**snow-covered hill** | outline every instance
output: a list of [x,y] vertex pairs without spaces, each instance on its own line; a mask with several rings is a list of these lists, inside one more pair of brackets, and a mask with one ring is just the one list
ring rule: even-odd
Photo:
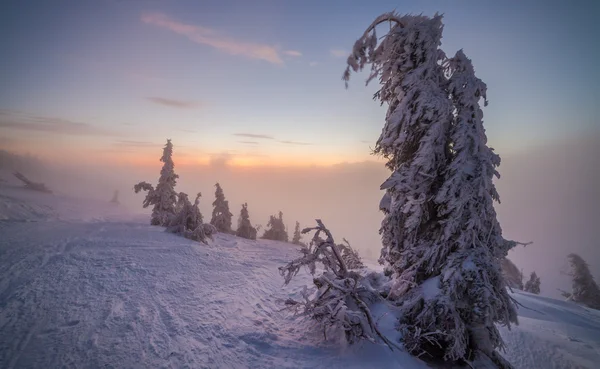
[[[323,343],[321,332],[312,328],[308,321],[292,317],[277,301],[297,294],[303,284],[310,284],[310,276],[304,274],[285,287],[277,269],[297,254],[295,246],[271,241],[251,241],[220,234],[208,246],[163,232],[161,228],[147,225],[148,217],[130,213],[112,205],[32,192],[0,184],[0,368],[102,367],[132,368],[428,368],[424,363],[402,352],[392,352],[386,347],[363,343],[355,350],[334,342]],[[524,306],[519,309],[521,326],[502,332],[508,343],[506,355],[518,368],[595,368],[600,361],[600,312],[586,309],[577,305],[515,291],[514,296]]]

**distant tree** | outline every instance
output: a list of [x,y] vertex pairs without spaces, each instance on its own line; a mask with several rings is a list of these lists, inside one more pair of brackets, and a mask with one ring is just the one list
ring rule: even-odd
[[[374,98],[388,105],[385,124],[373,152],[384,157],[392,173],[380,188],[387,191],[379,205],[385,214],[380,231],[383,246],[380,260],[391,280],[388,298],[397,302],[401,310],[398,327],[405,347],[411,353],[454,362],[468,361],[493,363],[496,367],[507,368],[512,366],[495,350],[504,347],[497,325],[508,326],[518,321],[515,306],[508,294],[499,261],[518,243],[503,238],[493,205],[500,199],[492,181],[501,158],[487,146],[480,105],[481,97],[487,105],[486,85],[476,77],[470,60],[460,51],[449,60],[440,48],[443,27],[442,16],[405,16],[389,13],[378,17],[355,43],[344,77],[347,83],[352,72],[362,70],[367,64],[372,66],[368,81],[378,79],[381,85]],[[385,24],[386,34],[379,39],[376,34],[376,26]]]
[[280,210],[278,217],[270,216],[270,219],[267,225],[268,229],[266,229],[262,237],[264,239],[275,240],[277,241],[288,242],[289,237],[288,236],[285,225],[283,221],[283,215]]
[[572,279],[572,293],[567,297],[571,300],[594,309],[600,309],[600,290],[593,277],[590,271],[587,262],[579,255],[571,252],[568,256],[571,269],[568,274]]
[[213,209],[211,221],[210,223],[220,232],[227,233],[232,233],[232,218],[233,214],[230,212],[228,202],[225,198],[223,191],[219,183],[216,183],[215,200],[212,205],[213,205]]
[[113,196],[113,197],[110,202],[111,203],[115,204],[116,205],[120,204],[119,203],[118,197],[119,193],[119,191],[117,190],[115,190]]
[[535,294],[539,294],[540,292],[540,288],[541,282],[535,271],[531,273],[530,278],[525,284],[524,286],[524,290],[525,292],[529,292]]
[[292,243],[297,245],[301,245],[302,244],[301,237],[300,229],[300,225],[298,221],[296,221],[296,223],[294,233],[292,240]]
[[238,227],[236,232],[236,236],[248,239],[255,240],[257,235],[257,229],[253,227],[250,221],[249,216],[248,207],[247,203],[242,205],[240,215],[238,221]]
[[144,208],[153,205],[151,220],[151,225],[159,225],[166,226],[170,223],[170,218],[174,216],[176,212],[176,204],[178,196],[175,190],[176,183],[178,176],[174,171],[174,164],[172,158],[173,146],[169,138],[163,150],[163,154],[160,161],[164,163],[161,171],[158,184],[155,189],[151,184],[144,182],[140,182],[134,186],[135,193],[142,191],[147,191],[148,193],[143,203]]
[[19,172],[15,172],[14,175],[25,184],[23,188],[30,190],[47,193],[51,194],[53,192],[49,189],[48,189],[44,183],[38,183],[30,181],[30,180],[21,173]]
[[203,224],[203,217],[199,209],[199,200],[202,194],[198,192],[193,205],[189,200],[187,194],[181,192],[178,196],[179,211],[171,218],[167,227],[167,232],[178,234],[186,238],[206,243],[208,238],[211,238],[212,234],[216,232],[216,228],[209,224]]
[[524,289],[523,280],[523,274],[511,260],[505,257],[501,261],[501,269],[506,283],[510,288],[515,289],[522,290]]

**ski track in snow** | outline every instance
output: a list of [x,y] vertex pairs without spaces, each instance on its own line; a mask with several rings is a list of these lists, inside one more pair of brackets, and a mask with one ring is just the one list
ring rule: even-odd
[[[310,275],[300,275],[286,288],[277,268],[298,255],[295,246],[271,241],[250,241],[219,233],[208,246],[166,233],[161,228],[146,225],[147,218],[124,214],[107,204],[82,205],[69,199],[0,188],[0,368],[349,368],[428,368],[425,364],[402,352],[391,353],[385,346],[363,343],[353,350],[339,344],[322,342],[322,334],[304,318],[295,318],[277,301],[298,294],[304,284],[310,284]],[[515,292],[516,299],[534,310],[519,308],[521,325],[510,331],[502,330],[508,346],[507,357],[519,368],[593,368],[600,360],[600,313],[571,304]]]

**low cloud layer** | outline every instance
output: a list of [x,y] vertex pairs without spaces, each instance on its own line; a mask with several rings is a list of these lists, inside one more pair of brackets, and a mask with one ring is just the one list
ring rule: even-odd
[[233,133],[234,136],[251,138],[260,139],[264,139],[273,140],[274,138],[273,136],[262,134],[242,133]]
[[201,102],[192,101],[188,101],[173,99],[158,97],[148,97],[147,99],[153,103],[169,107],[188,109],[197,108],[202,106]]
[[2,110],[0,116],[0,128],[11,130],[32,131],[40,132],[63,135],[78,135],[101,136],[119,136],[117,133],[97,127],[87,123],[70,121],[66,119],[51,117],[35,116],[24,113],[6,110]]

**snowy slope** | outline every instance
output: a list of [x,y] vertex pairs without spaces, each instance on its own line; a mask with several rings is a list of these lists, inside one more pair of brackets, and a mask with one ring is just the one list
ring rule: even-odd
[[[220,234],[209,246],[164,233],[161,228],[147,225],[148,219],[111,205],[47,195],[7,187],[0,184],[0,368],[76,367],[153,368],[428,368],[425,364],[404,353],[392,353],[385,347],[364,343],[355,351],[334,343],[323,343],[321,333],[304,320],[296,320],[280,307],[278,300],[297,294],[301,285],[310,283],[310,276],[303,275],[284,288],[277,268],[297,254],[293,245],[269,241],[251,241]],[[507,355],[518,368],[593,368],[600,360],[600,314],[572,304],[516,292],[515,297],[529,309],[519,308],[521,327],[503,333],[508,341]]]

